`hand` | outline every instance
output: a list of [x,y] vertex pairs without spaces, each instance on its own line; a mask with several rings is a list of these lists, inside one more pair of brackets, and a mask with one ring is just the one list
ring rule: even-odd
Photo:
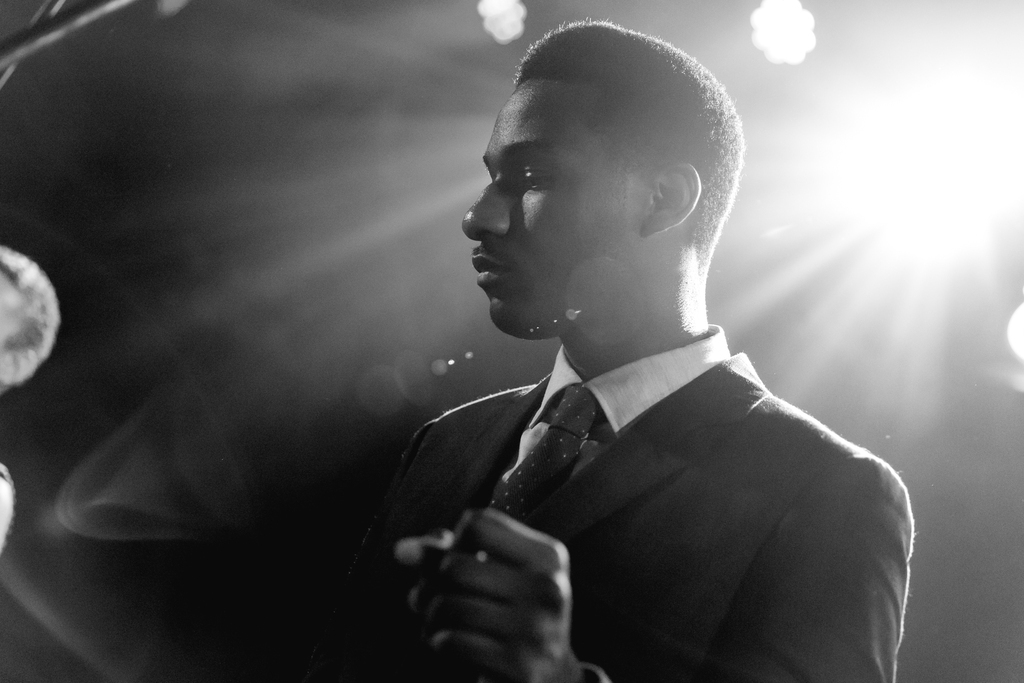
[[396,558],[403,564],[420,569],[421,580],[409,595],[410,606],[423,620],[423,638],[434,650],[476,666],[486,679],[512,683],[577,683],[584,674],[570,646],[571,609],[572,605],[568,552],[560,541],[530,528],[493,509],[467,510],[453,532],[404,539],[395,546]]

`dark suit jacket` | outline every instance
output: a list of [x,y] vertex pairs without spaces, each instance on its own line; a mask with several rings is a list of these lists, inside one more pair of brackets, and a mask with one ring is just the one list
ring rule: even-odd
[[[709,371],[654,406],[534,512],[525,523],[563,541],[569,548],[574,599],[572,637],[578,658],[602,666],[614,682],[645,681],[870,683],[893,680],[906,594],[913,530],[906,491],[895,472],[879,459],[844,440],[807,415],[768,393],[743,354]],[[496,479],[513,458],[522,429],[538,407],[546,383],[498,394],[454,410],[421,429],[403,458],[397,476],[359,554],[333,625],[315,654],[307,682],[461,680],[418,641],[417,625],[404,602],[413,578],[392,559],[392,547],[399,538],[453,525],[465,508],[486,505]]]

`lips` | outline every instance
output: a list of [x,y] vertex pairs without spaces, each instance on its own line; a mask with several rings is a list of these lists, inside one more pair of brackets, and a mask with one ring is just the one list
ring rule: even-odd
[[511,270],[510,266],[506,262],[476,248],[473,253],[472,260],[472,264],[477,271],[482,274],[486,272],[501,272]]
[[473,251],[472,262],[473,266],[478,272],[477,282],[478,286],[487,289],[509,281],[513,273],[512,265],[508,261],[497,258],[493,254],[482,251],[479,247]]

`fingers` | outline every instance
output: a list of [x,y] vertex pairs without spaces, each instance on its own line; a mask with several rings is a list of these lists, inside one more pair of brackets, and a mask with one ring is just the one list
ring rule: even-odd
[[559,584],[546,574],[527,571],[487,559],[482,561],[478,555],[449,551],[433,573],[424,573],[421,580],[410,592],[408,599],[410,607],[413,611],[422,615],[436,595],[464,595],[507,604],[529,602],[550,610],[560,610],[564,598]]
[[460,630],[443,630],[434,634],[427,642],[438,653],[473,665],[486,676],[489,674],[494,675],[497,680],[516,680],[513,676],[504,675],[501,671],[510,668],[505,661],[508,657],[501,642],[486,635]]
[[464,513],[454,531],[440,529],[423,536],[405,538],[398,541],[394,550],[396,559],[405,566],[420,567],[441,561],[446,552],[452,549],[475,555],[481,560],[493,560],[531,571],[550,573],[568,571],[569,555],[563,544],[556,539],[531,528],[496,510],[488,508],[480,510],[470,510]]
[[442,590],[450,590],[502,600],[509,600],[506,596],[524,588],[520,573],[514,569],[477,553],[471,554],[453,551],[444,558],[438,570],[437,583]]
[[427,580],[436,576],[439,566],[454,543],[454,534],[448,529],[435,529],[425,535],[400,539],[394,547],[394,555],[399,564],[419,570],[421,579],[407,594],[407,603],[413,612],[422,613],[426,602],[432,597],[434,591],[428,591]]
[[444,630],[436,633],[426,642],[441,655],[457,659],[475,666],[481,674],[480,681],[488,683],[549,680],[568,681],[580,680],[581,672],[578,663],[570,648],[551,648],[543,645],[537,648],[510,646],[508,641],[471,631],[459,630]]
[[489,558],[531,571],[550,573],[568,571],[569,555],[563,544],[556,539],[531,528],[496,510],[488,509],[466,511],[456,528],[454,548],[466,552],[485,552]]
[[[560,541],[524,525],[498,511],[487,509],[466,511],[453,531],[443,531],[423,536],[403,539],[395,546],[395,556],[401,564],[417,569],[421,579],[408,595],[410,606],[422,619],[424,641],[440,653],[476,667],[489,681],[545,681],[556,671],[575,662],[569,642],[572,603],[568,551]],[[572,668],[574,678],[578,667]]]
[[461,630],[447,630],[438,632],[428,640],[428,644],[441,655],[453,658],[475,666],[482,675],[481,680],[492,681],[515,681],[536,680],[536,677],[530,675],[527,658],[521,656],[520,652],[510,648],[502,641],[481,633]]
[[437,529],[423,536],[403,538],[396,543],[394,550],[396,560],[401,564],[411,567],[418,567],[428,564],[437,564],[441,559],[444,553],[450,549],[454,542],[454,534],[446,529]]
[[501,640],[523,635],[524,625],[519,623],[515,612],[508,603],[500,602],[481,597],[462,594],[439,594],[432,599],[424,611],[423,634],[429,639],[439,631],[464,630],[478,633]]
[[477,556],[454,551],[449,553],[439,568],[435,581],[438,592],[463,593],[506,603],[529,603],[553,610],[559,610],[565,598],[558,582],[548,573],[525,570],[488,559],[482,562]]
[[561,611],[572,601],[568,573],[568,552],[558,540],[530,528],[495,510],[467,510],[453,531],[439,530],[427,535],[403,539],[395,546],[395,556],[401,564],[419,569],[421,580],[409,593],[408,602],[413,611],[422,614],[430,601],[437,593],[460,593],[487,597],[494,600],[508,602],[529,602],[543,609]]

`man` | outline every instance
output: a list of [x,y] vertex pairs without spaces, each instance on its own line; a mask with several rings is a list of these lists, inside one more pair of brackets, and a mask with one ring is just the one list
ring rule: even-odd
[[767,392],[744,355],[730,356],[722,330],[706,323],[704,292],[711,254],[735,194],[744,149],[739,120],[721,85],[693,59],[664,42],[606,23],[587,22],[560,27],[533,46],[520,67],[514,92],[499,114],[483,160],[492,179],[463,222],[493,321],[503,332],[528,340],[558,336],[563,344],[550,377],[534,387],[497,394],[448,413],[420,430],[409,449],[351,573],[343,602],[313,661],[308,681],[615,681],[844,682],[893,681],[907,586],[912,524],[906,492],[893,469]]

